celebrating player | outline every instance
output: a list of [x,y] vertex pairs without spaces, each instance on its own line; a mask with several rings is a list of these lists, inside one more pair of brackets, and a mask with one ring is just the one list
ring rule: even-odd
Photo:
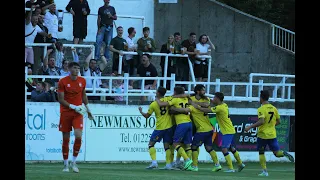
[[[193,106],[189,106],[188,108],[176,108],[172,107],[173,110],[176,111],[183,113],[190,112],[194,123],[196,127],[196,132],[194,135],[191,148],[192,148],[193,171],[198,171],[198,157],[199,155],[198,148],[204,143],[206,151],[209,153],[215,165],[212,171],[216,172],[221,170],[222,168],[220,164],[219,163],[216,152],[213,150],[212,146],[212,142],[213,128],[211,124],[207,113],[204,113]],[[207,108],[210,106],[210,100],[206,97],[205,96],[205,87],[202,85],[196,85],[194,89],[195,95],[196,96],[192,96],[189,98],[193,101],[188,104],[193,104],[196,106],[200,105],[201,106]]]
[[276,136],[276,131],[275,126],[279,125],[280,123],[280,116],[277,109],[272,105],[268,103],[269,97],[269,92],[266,90],[262,91],[260,91],[260,102],[262,105],[258,110],[258,117],[259,119],[256,123],[249,126],[245,128],[245,132],[248,132],[250,129],[258,127],[257,140],[257,148],[259,152],[259,159],[261,166],[263,170],[259,175],[260,176],[268,176],[268,174],[266,164],[266,159],[264,153],[267,145],[268,145],[270,149],[276,157],[281,158],[279,157],[284,157],[288,158],[291,162],[295,162],[293,156],[288,153],[288,152],[280,150]]
[[[86,82],[84,78],[78,76],[80,69],[80,65],[75,62],[71,62],[68,66],[70,73],[70,75],[63,78],[59,80],[58,87],[58,98],[60,105],[60,116],[59,131],[61,131],[63,136],[62,150],[64,162],[64,172],[69,172],[68,161],[69,148],[70,132],[73,126],[75,138],[73,149],[73,159],[70,165],[74,172],[78,173],[79,170],[76,164],[76,159],[78,155],[81,145],[82,138],[83,120],[83,115],[87,110],[89,119],[93,119],[93,117],[88,106],[88,101],[85,90]],[[81,106],[83,102],[86,107]]]
[[223,102],[224,97],[223,93],[220,92],[216,92],[214,98],[211,102],[216,106],[212,108],[203,108],[199,106],[193,106],[197,109],[205,113],[216,113],[216,118],[222,134],[222,151],[225,157],[228,168],[229,169],[224,172],[235,172],[232,162],[231,157],[228,151],[228,149],[232,152],[238,164],[238,172],[242,171],[242,170],[245,166],[242,162],[240,158],[240,156],[238,152],[235,148],[234,146],[233,137],[235,133],[235,129],[229,116],[229,112],[227,104]]
[[[175,149],[184,159],[185,165],[184,164],[184,169],[191,169],[192,159],[191,161],[192,156],[191,145],[190,145],[192,141],[192,125],[190,117],[188,114],[178,114],[174,116],[176,121],[177,126],[174,133],[173,141],[173,145]],[[184,108],[188,107],[188,98],[184,97],[185,98],[174,98],[170,101],[167,102],[163,102],[158,99],[156,100],[160,107],[164,107],[171,106]],[[184,93],[184,88],[182,87],[175,87],[174,90],[174,95],[183,95]],[[181,142],[185,144],[186,148],[185,150],[181,145]]]
[[[172,121],[171,116],[168,112],[169,112],[169,108],[167,107],[159,107],[158,103],[155,101],[150,104],[149,109],[147,113],[143,113],[141,107],[139,107],[139,110],[142,116],[146,117],[144,118],[149,118],[152,114],[154,112],[156,116],[156,127],[152,134],[150,138],[149,145],[149,153],[152,160],[152,164],[145,169],[151,169],[158,168],[158,165],[156,159],[156,150],[154,146],[156,142],[160,142],[163,138],[164,147],[166,154],[166,165],[164,169],[168,169],[168,170],[172,169],[171,160],[172,153],[170,148],[169,145],[172,144],[173,132],[173,125]],[[165,102],[169,101],[173,98],[171,97],[163,97],[166,93],[166,89],[162,87],[159,87],[156,94],[156,98],[160,100]]]

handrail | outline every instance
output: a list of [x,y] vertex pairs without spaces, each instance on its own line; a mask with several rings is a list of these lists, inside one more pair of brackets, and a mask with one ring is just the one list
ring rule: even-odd
[[274,74],[256,73],[250,73],[249,78],[250,87],[249,90],[249,95],[250,99],[252,96],[252,85],[254,84],[253,81],[253,77],[277,77],[282,78],[281,82],[279,83],[264,83],[264,86],[273,86],[275,87],[273,91],[273,97],[275,97],[278,89],[280,87],[282,87],[281,97],[284,98],[285,98],[285,91],[286,85],[288,88],[288,97],[292,96],[291,95],[291,87],[296,85],[286,84],[286,82],[285,82],[287,78],[295,78],[295,75],[279,74]]
[[272,26],[271,24],[272,32],[272,44],[275,46],[295,54],[295,32],[288,30],[279,26],[273,24]]
[[[128,104],[128,96],[145,96],[154,97],[157,90],[144,90],[145,80],[157,80],[157,86],[159,86],[161,81],[170,81],[170,90],[168,90],[166,95],[173,95],[173,90],[176,85],[184,84],[188,84],[188,89],[186,92],[192,94],[191,85],[200,84],[214,86],[216,91],[220,91],[221,86],[232,86],[231,95],[225,95],[225,101],[248,101],[250,102],[255,101],[259,101],[259,95],[253,97],[249,93],[249,89],[252,93],[252,87],[258,87],[260,91],[266,86],[274,87],[274,90],[281,86],[288,88],[287,95],[283,94],[287,92],[283,91],[282,92],[281,98],[277,98],[277,94],[273,93],[272,97],[270,97],[269,101],[288,102],[295,102],[295,98],[291,99],[291,88],[296,86],[294,83],[288,83],[282,82],[281,84],[277,83],[265,83],[260,79],[258,83],[248,82],[221,82],[219,78],[214,82],[193,82],[179,81],[175,81],[175,74],[173,74],[169,77],[129,77],[129,73],[125,73],[124,77],[115,76],[107,77],[106,76],[100,77],[83,77],[85,78],[94,80],[92,88],[86,88],[86,90],[91,91],[86,94],[89,96],[120,96],[125,97],[126,104]],[[117,90],[114,88],[112,82],[114,80],[124,80],[124,93],[118,93],[120,92],[112,93]],[[130,80],[142,80],[141,89],[128,89]],[[109,80],[109,88],[104,88],[96,87],[95,80]],[[64,76],[33,75],[26,75],[27,78],[44,78],[59,79]],[[245,86],[246,90],[244,95],[240,96],[236,94],[236,87],[240,86]],[[214,97],[214,95],[209,93],[205,93],[209,97]],[[32,93],[26,92],[26,95],[30,95]]]

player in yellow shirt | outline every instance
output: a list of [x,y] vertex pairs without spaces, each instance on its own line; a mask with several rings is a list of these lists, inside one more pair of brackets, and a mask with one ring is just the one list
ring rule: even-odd
[[[186,108],[177,108],[171,107],[170,110],[172,109],[173,110],[182,113],[190,112],[194,123],[196,128],[196,132],[194,135],[191,148],[192,148],[193,171],[198,171],[198,158],[199,154],[198,149],[204,143],[206,151],[210,154],[210,155],[215,165],[212,171],[216,172],[221,170],[222,168],[220,164],[219,163],[216,152],[213,150],[212,143],[213,128],[210,122],[208,114],[201,111],[197,109],[192,106],[190,106]],[[208,108],[210,106],[210,102],[209,98],[205,97],[205,87],[202,85],[196,85],[194,89],[195,95],[190,97],[189,104],[193,104]]]
[[[164,147],[166,154],[166,165],[164,169],[172,169],[171,160],[171,155],[172,153],[169,145],[173,143],[172,141],[174,129],[173,131],[173,123],[171,117],[171,115],[167,112],[169,112],[169,108],[168,106],[160,107],[156,101],[155,101],[150,104],[149,109],[147,113],[142,112],[142,108],[140,106],[139,109],[140,113],[146,118],[149,118],[153,113],[154,111],[156,118],[156,127],[152,134],[150,138],[149,145],[149,153],[152,160],[152,164],[145,169],[151,169],[158,168],[158,165],[156,159],[156,150],[154,146],[156,142],[160,142],[163,138]],[[160,100],[165,102],[169,101],[173,98],[171,97],[163,97],[166,93],[166,89],[162,87],[159,87],[156,94],[156,98]]]
[[291,162],[295,162],[293,156],[288,153],[288,152],[280,150],[276,136],[276,131],[275,126],[279,125],[280,123],[280,116],[277,109],[272,105],[268,102],[269,98],[269,92],[266,90],[262,90],[264,91],[260,91],[260,102],[262,106],[258,109],[258,119],[259,119],[256,123],[249,126],[245,128],[245,132],[248,132],[250,129],[258,127],[257,140],[257,149],[259,152],[259,160],[263,170],[259,175],[260,176],[268,176],[268,174],[266,164],[266,159],[264,154],[267,144],[272,152],[273,151],[274,155],[277,157],[284,157],[288,158]]
[[242,162],[239,154],[237,150],[235,149],[234,144],[233,137],[235,133],[235,129],[230,118],[229,113],[228,105],[222,101],[224,100],[224,94],[220,92],[216,92],[214,97],[212,101],[211,102],[217,106],[210,108],[203,108],[199,106],[195,105],[194,107],[199,110],[205,113],[216,113],[216,117],[222,136],[222,151],[225,157],[227,165],[228,165],[228,170],[224,171],[225,172],[235,172],[233,166],[231,157],[228,151],[228,149],[232,152],[234,156],[237,161],[238,167],[238,172],[242,171],[245,166]]
[[[188,169],[191,170],[192,158],[191,144],[192,140],[192,123],[189,114],[176,114],[175,116],[175,120],[177,125],[174,133],[173,140],[173,146],[175,149],[184,159],[185,164],[184,165],[184,169]],[[189,98],[186,97],[182,98],[174,98],[170,101],[166,102],[163,102],[158,99],[156,100],[158,103],[160,107],[174,106],[175,107],[180,108],[184,108],[188,107],[188,99]],[[183,95],[184,93],[184,88],[178,86],[174,88],[174,95]],[[181,143],[184,143],[186,147],[186,151],[181,145]],[[185,152],[188,151],[188,154]]]

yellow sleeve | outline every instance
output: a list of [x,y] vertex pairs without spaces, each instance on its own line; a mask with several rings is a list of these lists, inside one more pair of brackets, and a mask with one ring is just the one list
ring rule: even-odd
[[276,119],[280,119],[280,114],[279,114],[277,109],[275,107],[275,111]]
[[151,115],[152,115],[152,114],[154,111],[154,102],[150,104],[149,108],[147,113]]
[[220,110],[219,106],[214,106],[216,107],[212,107],[211,110],[213,113],[217,113],[219,110],[220,112]]
[[258,119],[263,118],[265,118],[265,116],[261,108],[259,108],[258,111]]

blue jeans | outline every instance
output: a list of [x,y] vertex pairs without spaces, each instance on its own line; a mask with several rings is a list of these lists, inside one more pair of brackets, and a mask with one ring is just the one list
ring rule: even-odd
[[113,27],[111,27],[109,26],[108,28],[104,26],[102,27],[101,27],[100,31],[97,35],[96,37],[95,52],[95,58],[97,61],[100,57],[100,51],[102,43],[103,42],[105,42],[106,46],[104,54],[104,55],[109,61],[110,57],[109,49],[108,47],[110,43],[113,36]]

